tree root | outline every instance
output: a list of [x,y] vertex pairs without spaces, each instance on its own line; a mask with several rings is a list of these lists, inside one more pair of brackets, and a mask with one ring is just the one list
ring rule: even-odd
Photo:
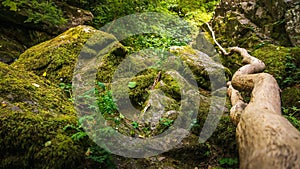
[[[300,132],[294,127],[281,114],[281,110],[280,89],[275,79],[272,75],[265,73],[260,73],[265,69],[265,64],[260,60],[252,56],[243,48],[235,47],[229,48],[229,52],[226,52],[216,41],[212,28],[207,24],[214,40],[224,56],[229,56],[234,53],[239,53],[246,65],[242,66],[233,76],[232,81],[227,83],[228,88],[227,92],[232,105],[230,112],[230,119],[237,125],[236,134],[239,150],[240,168],[300,168]],[[239,91],[251,91],[251,98],[249,104],[245,103]]]

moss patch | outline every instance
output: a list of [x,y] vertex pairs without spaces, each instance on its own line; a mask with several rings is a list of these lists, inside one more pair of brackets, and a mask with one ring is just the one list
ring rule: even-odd
[[265,72],[269,73],[275,77],[281,87],[285,87],[290,85],[297,84],[300,80],[299,58],[300,56],[300,48],[294,47],[289,48],[285,47],[277,46],[269,44],[265,45],[258,49],[254,50],[251,54],[261,60],[266,64],[266,68]]
[[5,64],[0,63],[0,122],[0,135],[2,139],[0,141],[0,151],[2,152],[0,156],[0,168],[77,168],[85,162],[84,152],[87,147],[74,143],[62,129],[67,125],[77,125],[77,119],[72,103],[64,96],[62,89],[57,88],[51,83],[43,81],[45,80],[32,73],[22,70],[18,70]]
[[32,71],[36,74],[40,76],[45,75],[45,77],[51,81],[56,83],[61,82],[70,83],[72,79],[73,72],[75,63],[80,52],[82,48],[85,43],[92,35],[96,31],[94,28],[87,26],[77,26],[79,27],[72,28],[55,38],[32,47],[19,56],[21,57],[13,64],[14,68],[29,70],[27,71]]

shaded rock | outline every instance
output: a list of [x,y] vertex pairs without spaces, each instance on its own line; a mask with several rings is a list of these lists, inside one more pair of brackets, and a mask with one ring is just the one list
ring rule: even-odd
[[[300,86],[296,84],[296,85],[283,89],[281,96],[282,96],[282,105],[288,112],[283,111],[283,114],[290,116],[291,116],[291,114],[298,119],[298,123],[300,124],[299,119],[300,121],[300,111],[299,113],[300,105]],[[298,130],[300,129],[297,126]],[[293,122],[292,124],[294,124]]]
[[[75,7],[69,5],[65,3],[56,2],[52,4],[57,6],[56,11],[62,11],[62,16],[67,22],[60,22],[61,18],[52,18],[52,20],[48,18],[41,19],[37,21],[33,19],[32,21],[27,20],[32,17],[30,11],[36,14],[42,12],[37,8],[36,4],[34,5],[30,4],[27,6],[21,3],[18,5],[16,10],[11,10],[7,7],[0,3],[1,12],[0,10],[0,20],[12,24],[10,23],[29,29],[38,30],[42,32],[45,32],[51,35],[56,35],[63,32],[72,27],[84,24],[89,21],[93,20],[93,16],[91,12]],[[55,9],[50,9],[53,10]]]
[[[297,85],[289,87],[288,87],[283,90],[282,93],[283,107],[291,107],[293,106],[300,107],[300,87]],[[300,113],[299,114],[300,116]]]
[[[69,28],[76,26],[81,25],[92,20],[93,16],[90,11],[86,11],[76,7],[70,6],[64,3],[57,3],[58,7],[63,11],[63,16],[67,19],[66,23],[62,25],[46,23],[46,19],[41,21],[38,23],[31,23],[24,22],[29,18],[29,14],[22,8],[16,11],[11,11],[1,3],[0,6],[0,19],[1,23],[0,28],[0,61],[9,64],[15,61],[19,56],[22,53],[27,49],[32,46],[47,40],[60,33],[61,33]],[[36,9],[32,9],[34,13]]]
[[167,109],[171,110],[175,110],[175,112],[177,108],[178,110],[178,106],[175,100],[172,100],[172,99],[165,96],[164,95],[160,90],[152,90],[154,91],[150,91],[150,95],[148,100],[147,103],[150,107],[149,106],[147,110],[143,110],[143,111],[140,115],[141,121],[144,123],[149,124],[151,130],[155,130],[158,126],[161,118],[162,119],[164,115],[165,117],[166,118],[170,118],[166,115],[168,114]]
[[91,22],[94,16],[93,15],[90,11],[85,10],[78,7],[76,7],[69,5],[65,3],[57,3],[58,7],[60,7],[62,10],[64,14],[64,17],[68,19],[67,24],[60,26],[60,30],[52,30],[48,33],[55,34],[62,33],[62,31],[66,31],[67,29],[81,25],[88,24],[86,23]]
[[29,47],[35,45],[48,39],[52,37],[47,34],[39,31],[26,29],[21,26],[13,24],[12,24],[2,21],[2,23],[0,26],[0,61],[9,64],[15,61],[19,56],[22,53]]
[[263,42],[261,41],[270,42],[285,46],[300,46],[296,39],[299,35],[298,26],[299,21],[297,16],[299,5],[297,1],[286,1],[282,0],[270,1],[261,1],[227,0],[223,0],[217,8],[212,23],[218,37],[222,36],[226,38],[225,46],[235,46],[238,44],[244,47],[254,47]]

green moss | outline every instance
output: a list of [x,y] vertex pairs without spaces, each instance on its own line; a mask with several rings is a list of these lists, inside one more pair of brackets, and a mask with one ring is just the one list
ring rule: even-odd
[[149,91],[154,82],[155,78],[157,77],[158,71],[153,69],[149,69],[145,71],[140,75],[133,78],[131,80],[137,82],[137,87],[134,88],[130,90],[129,95],[129,97],[134,105],[141,109],[143,107],[141,107],[148,98],[149,94]]
[[40,76],[46,73],[45,77],[51,81],[56,83],[61,82],[70,83],[72,79],[73,72],[75,63],[80,52],[82,48],[85,43],[92,35],[96,31],[94,28],[86,26],[77,26],[79,27],[72,28],[55,38],[32,47],[25,51],[20,57],[13,65],[15,68],[29,70]]
[[84,148],[77,144],[72,141],[70,137],[62,134],[57,134],[53,139],[48,141],[48,144],[44,144],[44,145],[39,152],[34,155],[34,159],[38,159],[36,161],[37,165],[34,165],[38,168],[45,168],[46,165],[48,169],[52,168],[70,168],[70,165],[71,166],[79,168],[83,167],[82,161],[85,161],[85,157],[83,155],[85,152]]
[[181,87],[178,83],[173,77],[172,79],[172,76],[167,74],[164,74],[163,78],[162,76],[162,81],[164,84],[162,85],[161,83],[159,87],[166,95],[167,96],[176,100],[176,101],[180,101],[181,99]]
[[[87,26],[78,26],[68,30],[55,38],[32,47],[24,52],[20,57],[13,65],[16,68],[31,71],[40,76],[44,76],[52,82],[57,84],[61,82],[66,83],[66,84],[71,83],[76,62],[79,56],[83,56],[84,54],[92,56],[96,56],[98,52],[106,52],[106,56],[104,56],[104,65],[100,68],[102,68],[101,72],[99,76],[102,77],[107,77],[105,78],[97,78],[103,81],[107,81],[114,71],[117,64],[122,60],[118,59],[124,57],[125,53],[125,50],[120,43],[111,43],[111,46],[106,43],[116,41],[115,37],[104,32],[98,31],[91,27]],[[95,51],[101,49],[101,51]],[[106,48],[105,45],[108,45]],[[118,57],[121,55],[122,57]]]
[[298,85],[299,86],[295,85],[297,86],[288,87],[283,90],[281,95],[282,97],[282,101],[283,105],[281,106],[286,107],[291,107],[293,106],[300,107],[300,86]]
[[122,56],[118,56],[111,54],[113,55],[107,55],[103,56],[102,60],[100,62],[97,75],[97,80],[104,83],[110,83],[112,80],[114,74],[118,66],[122,61],[124,59],[124,55]]
[[[282,100],[283,114],[286,115],[293,125],[299,129],[300,119],[300,87],[299,85],[295,85],[295,86],[284,88],[281,94],[282,98]],[[294,118],[296,119],[293,119]]]
[[263,42],[263,40],[255,33],[256,31],[254,27],[250,24],[243,23],[243,22],[240,17],[237,13],[229,12],[228,12],[226,16],[222,17],[218,17],[214,19],[213,28],[214,32],[216,33],[217,41],[224,47],[238,46],[246,48],[251,48]]
[[261,60],[266,64],[266,68],[265,72],[269,73],[275,77],[281,87],[287,86],[285,84],[286,78],[290,77],[295,78],[300,75],[297,75],[300,71],[296,70],[292,72],[288,72],[290,68],[289,67],[290,64],[297,64],[297,56],[299,59],[300,53],[300,48],[295,48],[297,47],[291,48],[283,47],[279,46],[275,46],[270,44],[268,44],[250,53],[255,57],[256,57]]
[[57,88],[51,83],[43,81],[45,80],[32,73],[22,70],[18,70],[0,62],[0,129],[0,145],[0,151],[2,152],[0,156],[0,168],[32,168],[33,166],[39,168],[80,168],[79,166],[84,160],[84,152],[86,147],[74,144],[67,136],[68,134],[62,130],[65,125],[77,125],[77,120],[74,108],[72,104],[64,95],[62,90]]
[[[171,52],[175,54],[182,59],[192,72],[199,87],[203,88],[204,89],[210,89],[210,85],[211,85],[208,73],[205,69],[204,63],[203,65],[199,54],[197,54],[196,50],[195,50],[189,46],[184,46],[186,47],[180,47],[179,50],[171,50]],[[191,78],[193,77],[188,77]]]

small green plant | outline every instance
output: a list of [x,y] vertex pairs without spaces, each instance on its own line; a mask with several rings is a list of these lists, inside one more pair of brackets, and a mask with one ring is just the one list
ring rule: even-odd
[[77,141],[79,141],[87,137],[87,133],[85,132],[84,131],[82,127],[82,121],[80,119],[82,119],[84,118],[80,118],[78,122],[78,124],[76,126],[72,125],[68,125],[63,128],[64,131],[72,130],[76,132],[71,136],[72,140]]
[[134,121],[131,123],[134,129],[138,129],[139,125],[138,122]]
[[83,131],[79,131],[77,132],[70,137],[74,140],[77,141],[78,141],[86,137],[88,135]]
[[108,165],[107,167],[111,168],[115,168],[115,167],[112,162],[112,159],[110,153],[105,150],[104,149],[99,147],[100,146],[93,146],[89,148],[86,154],[88,159],[91,159],[101,164],[106,163],[104,164]]
[[283,85],[283,87],[290,86],[291,86],[300,81],[300,71],[299,67],[297,67],[296,63],[296,59],[293,57],[289,55],[286,56],[286,60],[285,67],[286,75],[283,79],[282,83]]
[[101,113],[104,115],[106,114],[110,114],[111,115],[117,112],[118,110],[117,106],[114,101],[112,95],[112,91],[109,90],[101,93],[99,93],[99,96],[97,98],[97,104]]
[[299,118],[297,118],[299,119],[295,118],[300,116],[296,116],[300,114],[300,108],[296,107],[297,106],[293,106],[291,107],[282,107],[282,111],[285,118],[287,118],[292,125],[300,131],[300,123]]
[[128,87],[132,89],[136,87],[137,85],[137,83],[135,82],[129,82],[128,85]]
[[[114,164],[112,162],[111,158],[110,153],[103,149],[98,146],[92,146],[90,147],[89,147],[85,155],[86,155],[86,158],[91,159],[101,164],[103,164],[107,166],[109,168],[115,168]],[[85,142],[89,144],[88,139],[89,139],[87,134],[83,129],[82,124],[86,123],[89,121],[94,120],[94,117],[90,116],[84,116],[80,118],[77,125],[76,126],[72,125],[68,125],[63,128],[64,131],[67,131],[72,130],[76,132],[71,136],[72,140],[79,142]],[[98,132],[102,134],[106,134],[106,135],[110,133],[112,129],[108,127],[107,128],[99,129]]]
[[173,38],[167,35],[159,35],[152,33],[154,34],[145,34],[132,36],[122,41],[123,44],[127,46],[131,46],[132,52],[139,51],[143,49],[151,48],[160,49],[167,49],[171,46],[181,46],[185,45],[189,42],[189,38],[188,37],[184,37],[187,39],[182,38],[184,39]]
[[60,83],[59,86],[66,94],[68,98],[69,97],[70,99],[74,98],[72,96],[72,84]]
[[286,115],[292,116],[297,113],[300,113],[300,108],[295,107],[297,106],[293,106],[288,108],[282,107],[283,114],[284,113]]
[[253,47],[254,49],[255,50],[263,47],[267,44],[263,42],[264,43],[261,43]]
[[165,118],[161,118],[160,120],[160,124],[164,125],[168,127],[170,127],[172,124],[174,120],[169,119]]
[[222,166],[225,166],[230,167],[231,165],[231,167],[238,164],[238,159],[236,158],[223,158],[219,160],[219,164]]

